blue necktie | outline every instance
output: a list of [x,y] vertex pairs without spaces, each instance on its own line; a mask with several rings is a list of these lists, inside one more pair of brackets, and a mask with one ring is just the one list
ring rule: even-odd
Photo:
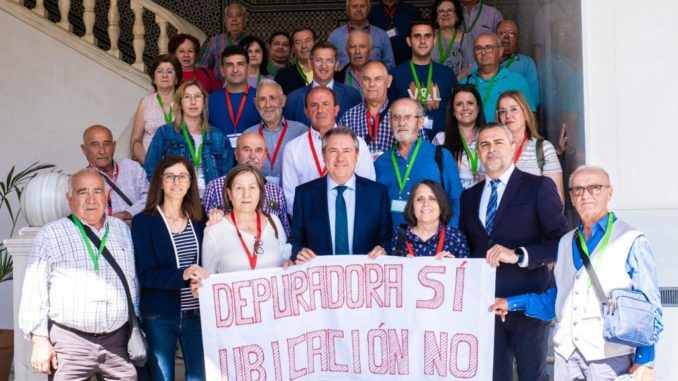
[[500,179],[490,180],[490,184],[492,188],[490,198],[487,206],[485,228],[488,235],[491,233],[493,226],[497,208],[498,195],[497,192],[497,185],[500,183]]
[[337,195],[335,205],[335,255],[344,255],[349,254],[348,223],[347,218],[347,209],[345,200],[342,193],[348,188],[344,185],[340,185],[335,188],[337,191]]

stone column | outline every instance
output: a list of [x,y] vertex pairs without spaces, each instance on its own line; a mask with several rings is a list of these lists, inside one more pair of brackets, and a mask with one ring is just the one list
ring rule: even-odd
[[19,235],[14,238],[3,240],[13,260],[13,308],[14,330],[14,379],[24,381],[43,381],[47,380],[47,376],[33,371],[30,364],[31,350],[32,348],[30,342],[24,338],[24,334],[19,327],[18,316],[25,273],[32,245],[36,235],[40,228],[28,227],[20,230]]

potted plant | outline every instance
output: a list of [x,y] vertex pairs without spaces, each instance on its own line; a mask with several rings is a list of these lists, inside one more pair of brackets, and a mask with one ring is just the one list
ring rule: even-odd
[[[13,354],[14,339],[13,324],[13,263],[5,245],[0,241],[0,312],[0,359],[0,381],[8,381]],[[22,210],[20,206],[22,192],[26,184],[41,171],[54,169],[54,165],[35,162],[25,169],[17,172],[14,165],[6,177],[4,181],[0,181],[0,210],[6,209],[11,222],[10,238],[14,235],[17,223]]]

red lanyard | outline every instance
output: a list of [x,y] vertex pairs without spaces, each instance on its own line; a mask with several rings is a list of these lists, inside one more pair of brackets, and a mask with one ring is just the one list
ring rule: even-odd
[[247,256],[252,270],[256,269],[257,259],[257,249],[262,245],[261,238],[262,233],[261,226],[261,218],[259,212],[257,212],[257,234],[256,234],[253,248],[253,252],[251,252],[246,245],[238,228],[235,217],[235,212],[231,210],[231,219],[236,229],[236,231],[242,246]]
[[237,133],[237,129],[247,98],[249,86],[246,86],[238,109],[237,116],[234,117],[233,109],[230,97],[230,94],[227,89],[224,90],[225,92],[228,110],[230,118],[233,124],[234,133]]
[[[288,128],[288,123],[285,119],[281,134],[278,139],[273,153],[273,157],[271,159],[270,153],[267,152],[267,156],[270,163],[271,170],[274,166],[285,135]],[[259,129],[259,134],[263,139],[263,122]]]
[[383,5],[383,8],[388,17],[392,19],[394,16],[397,10],[397,3],[389,8],[387,5]]
[[376,140],[378,132],[380,115],[378,113],[374,115],[374,123],[372,123],[372,117],[369,111],[370,110],[366,110],[366,117],[368,132],[368,134],[373,142],[376,142]]
[[[441,226],[440,236],[437,245],[435,254],[437,254],[441,252],[443,247],[445,236],[445,227]],[[416,256],[414,252],[413,248],[410,242],[406,240],[406,245],[408,252],[408,257],[412,257]]]
[[319,177],[323,177],[326,174],[327,170],[325,165],[321,170],[321,168],[320,163],[317,154],[315,150],[314,144],[311,132],[309,129],[308,135],[308,139],[310,148],[319,176]]
[[525,137],[520,146],[516,151],[514,158],[514,165],[518,162],[520,157],[522,153],[523,148],[525,144],[529,139],[527,132],[526,130]]

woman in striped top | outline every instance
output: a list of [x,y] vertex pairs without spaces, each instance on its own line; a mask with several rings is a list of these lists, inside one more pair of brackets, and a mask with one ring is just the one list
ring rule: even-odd
[[205,372],[198,300],[191,296],[190,281],[198,282],[208,276],[207,271],[200,266],[201,260],[200,256],[203,228],[201,224],[202,214],[194,165],[187,159],[180,156],[167,156],[159,161],[153,173],[145,211],[134,217],[132,224],[132,237],[134,245],[136,267],[141,288],[141,310],[143,327],[147,335],[149,346],[148,368],[152,380],[175,380],[174,363],[177,339],[180,343],[185,363],[185,380],[204,380]]

